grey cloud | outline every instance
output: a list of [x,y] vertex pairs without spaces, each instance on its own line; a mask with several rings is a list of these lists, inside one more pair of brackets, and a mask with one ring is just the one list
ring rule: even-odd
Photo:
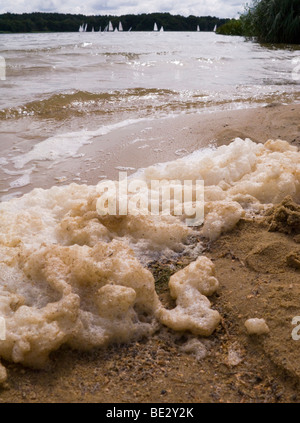
[[55,12],[56,10],[56,6],[53,1],[50,0],[46,2],[42,1],[40,1],[38,6],[37,6],[39,11],[44,12]]
[[87,0],[83,2],[82,0],[66,0],[62,3],[61,0],[16,0],[13,2],[6,0],[0,0],[0,13],[11,12],[19,13],[37,11],[46,11],[68,13],[99,14],[113,14],[117,15],[121,14],[134,13],[168,12],[173,14],[192,15],[200,16],[211,15],[221,17],[235,17],[244,10],[245,1],[229,0],[200,0],[196,2],[195,0],[129,0]]

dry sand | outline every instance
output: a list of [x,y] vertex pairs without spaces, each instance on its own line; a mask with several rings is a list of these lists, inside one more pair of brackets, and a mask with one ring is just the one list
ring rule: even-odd
[[[180,402],[300,402],[299,385],[300,378],[299,341],[292,340],[292,318],[300,314],[300,275],[299,271],[300,255],[299,235],[300,231],[300,220],[297,209],[291,218],[285,219],[285,211],[289,210],[288,204],[277,213],[291,224],[286,226],[272,222],[272,215],[259,222],[242,220],[232,232],[224,235],[214,243],[206,243],[205,254],[213,260],[220,285],[218,292],[211,299],[214,308],[219,311],[223,319],[216,332],[203,342],[208,355],[200,360],[183,352],[180,347],[188,338],[188,334],[176,334],[166,329],[161,330],[151,339],[124,345],[112,346],[108,349],[84,353],[63,349],[53,354],[46,370],[38,371],[7,363],[9,375],[8,383],[0,390],[0,402]],[[190,152],[213,141],[219,144],[229,143],[235,137],[248,137],[258,142],[264,142],[271,137],[285,139],[294,145],[300,145],[300,105],[281,106],[275,104],[265,108],[207,114],[182,116],[178,118],[124,129],[108,136],[105,144],[110,156],[103,165],[108,176],[115,177],[117,166],[139,167],[178,157],[178,150],[184,148]],[[167,287],[168,278],[172,272],[188,263],[188,257],[185,262],[171,263],[153,263],[150,267],[156,279],[158,292],[165,305],[172,306]],[[265,318],[271,333],[259,337],[247,335],[244,325],[245,320],[255,317]],[[132,140],[140,138],[141,132],[151,148],[137,149],[138,142],[131,144]],[[87,178],[91,184],[98,181],[96,173],[88,172]],[[86,148],[92,148],[95,159],[101,161],[101,157],[94,144]],[[75,162],[69,163],[71,172]]]

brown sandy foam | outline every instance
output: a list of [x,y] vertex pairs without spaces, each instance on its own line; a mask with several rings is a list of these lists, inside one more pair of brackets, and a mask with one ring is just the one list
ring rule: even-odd
[[[214,308],[218,310],[224,319],[214,334],[202,343],[207,355],[198,362],[193,356],[183,353],[180,347],[188,338],[188,334],[176,334],[165,329],[149,340],[136,342],[126,345],[111,346],[106,350],[98,350],[88,354],[65,350],[54,353],[46,371],[37,371],[10,364],[8,366],[10,377],[6,388],[0,391],[0,401],[5,402],[73,402],[265,402],[299,402],[299,382],[300,378],[299,343],[292,339],[292,318],[300,313],[299,301],[300,291],[300,274],[285,258],[299,247],[292,235],[270,230],[268,220],[257,222],[242,220],[233,231],[211,244],[207,244],[205,254],[214,261],[221,291],[212,298]],[[266,318],[271,334],[262,337],[248,336],[244,326],[246,320],[253,317]],[[170,301],[167,287],[162,285],[159,296],[167,305]],[[173,267],[174,272],[174,263],[161,263],[161,269]],[[185,263],[175,263],[179,267]]]

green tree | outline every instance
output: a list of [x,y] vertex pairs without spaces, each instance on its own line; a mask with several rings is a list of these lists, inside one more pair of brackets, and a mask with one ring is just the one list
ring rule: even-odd
[[300,0],[253,0],[252,5],[247,7],[245,12],[241,19],[245,35],[256,36],[259,41],[269,43],[291,43],[300,44]]
[[91,31],[93,26],[98,32],[100,25],[103,30],[110,20],[115,28],[121,20],[125,31],[130,28],[134,31],[153,31],[155,21],[159,27],[163,26],[166,31],[196,31],[197,25],[199,25],[202,31],[212,31],[215,25],[219,26],[230,20],[228,19],[219,19],[215,17],[208,16],[204,17],[172,15],[168,13],[156,13],[135,15],[111,16],[90,16],[54,13],[45,13],[35,12],[37,13],[13,14],[7,13],[0,16],[0,32],[42,32],[46,31],[57,32],[76,32],[83,23],[88,23],[88,31]]
[[223,25],[217,29],[217,33],[223,35],[241,36],[244,35],[243,24],[241,19],[237,20],[235,19],[233,19]]

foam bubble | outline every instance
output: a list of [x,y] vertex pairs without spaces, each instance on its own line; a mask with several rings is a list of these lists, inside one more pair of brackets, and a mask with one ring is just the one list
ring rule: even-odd
[[203,235],[213,240],[217,238],[221,233],[232,229],[239,219],[246,214],[256,213],[263,210],[266,205],[281,202],[285,196],[290,195],[298,202],[300,201],[300,162],[298,149],[281,140],[269,141],[264,144],[257,144],[248,139],[237,139],[227,146],[222,146],[216,149],[203,149],[178,160],[150,167],[144,170],[143,176],[149,184],[152,179],[165,180],[171,180],[176,179],[181,181],[203,179],[205,188],[205,220],[203,228]]
[[264,319],[252,318],[253,319],[249,319],[245,322],[245,326],[249,335],[261,335],[269,333],[269,329]]

